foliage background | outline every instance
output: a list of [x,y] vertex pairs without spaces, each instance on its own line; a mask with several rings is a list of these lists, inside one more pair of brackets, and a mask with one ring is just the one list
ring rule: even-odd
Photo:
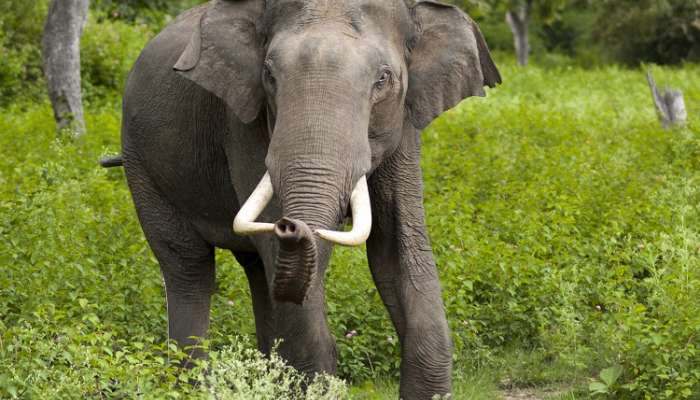
[[[581,14],[571,7],[552,24],[535,23],[539,42],[533,67],[521,70],[503,50],[495,54],[505,82],[485,99],[470,99],[435,122],[423,135],[427,216],[455,344],[456,398],[467,398],[475,386],[488,393],[498,382],[524,386],[562,384],[577,398],[644,399],[700,399],[700,237],[698,230],[700,215],[700,66],[686,62],[672,67],[643,66],[632,68],[609,64],[603,53],[583,49],[594,39],[595,10]],[[207,396],[203,387],[178,384],[192,378],[172,366],[182,356],[167,342],[164,296],[158,267],[144,240],[121,171],[97,168],[98,157],[119,150],[120,92],[129,68],[147,41],[188,2],[95,2],[81,45],[88,134],[80,141],[56,138],[51,110],[45,95],[38,46],[47,1],[13,2],[2,0],[0,16],[3,65],[0,74],[0,320],[0,398],[168,397]],[[366,398],[378,378],[393,382],[398,375],[399,347],[360,250],[337,249],[327,279],[329,318],[339,345],[341,376],[355,385],[355,398]],[[220,385],[226,386],[237,358],[255,358],[234,346],[255,339],[247,282],[230,254],[219,251],[219,290],[214,299],[209,347],[223,369]],[[658,80],[684,90],[690,118],[688,128],[668,132],[659,129],[642,72],[652,67]],[[507,50],[510,37],[493,15],[477,14],[493,48]],[[485,382],[472,382],[470,377],[486,375]],[[567,26],[580,30],[569,36]]]
[[[544,57],[548,52],[555,51],[576,57],[581,65],[588,66],[614,61],[636,66],[641,62],[652,62],[660,64],[676,64],[682,61],[700,62],[700,1],[696,0],[532,0],[531,42],[535,56]],[[491,46],[503,50],[513,51],[513,41],[508,28],[503,20],[506,9],[517,9],[526,0],[447,0],[463,8],[482,25]]]

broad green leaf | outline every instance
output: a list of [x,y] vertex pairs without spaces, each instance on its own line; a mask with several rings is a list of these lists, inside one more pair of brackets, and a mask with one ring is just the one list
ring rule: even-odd
[[608,386],[601,382],[595,381],[596,382],[591,382],[589,385],[589,390],[591,393],[598,394],[604,394],[608,393]]
[[622,367],[619,365],[614,365],[614,366],[604,369],[600,373],[600,377],[603,382],[608,386],[613,386],[616,382],[622,373]]

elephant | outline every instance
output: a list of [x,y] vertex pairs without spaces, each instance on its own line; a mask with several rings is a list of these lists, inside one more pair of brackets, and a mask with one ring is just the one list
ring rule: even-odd
[[[282,340],[277,351],[291,365],[305,374],[336,373],[337,351],[326,318],[324,277],[334,245],[355,246],[365,245],[371,274],[401,343],[400,396],[404,399],[426,399],[451,392],[452,344],[435,263],[426,227],[421,166],[421,132],[439,115],[469,96],[485,96],[485,87],[494,87],[502,81],[478,25],[458,8],[427,0],[409,4],[403,0],[214,0],[183,12],[146,45],[128,76],[123,97],[122,154],[104,162],[105,166],[122,165],[140,224],[162,272],[167,303],[168,335],[195,358],[207,356],[195,346],[209,329],[210,301],[215,289],[215,248],[229,249],[245,272],[250,287],[258,349],[268,355],[277,340]],[[342,229],[352,219],[351,229]]]

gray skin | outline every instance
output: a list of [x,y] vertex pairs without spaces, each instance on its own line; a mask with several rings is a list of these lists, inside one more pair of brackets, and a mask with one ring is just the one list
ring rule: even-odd
[[[402,349],[400,396],[404,399],[426,399],[451,392],[451,341],[424,215],[420,162],[420,132],[437,116],[468,96],[484,96],[484,88],[501,82],[478,26],[457,8],[424,1],[410,8],[401,0],[305,0],[218,0],[185,12],[147,45],[130,74],[124,97],[123,130],[123,161],[129,185],[145,235],[160,264],[166,287],[170,336],[183,347],[196,343],[192,337],[206,337],[209,321],[210,299],[215,289],[214,247],[230,249],[247,274],[252,295],[259,350],[268,354],[275,339],[283,339],[279,352],[292,365],[305,373],[336,372],[336,347],[327,325],[323,282],[333,246],[313,234],[314,229],[338,229],[349,213],[349,196],[357,180],[367,175],[374,222],[366,249],[373,278],[400,338]],[[257,221],[276,223],[275,233],[244,237],[233,234],[231,221],[267,170],[276,195]]]

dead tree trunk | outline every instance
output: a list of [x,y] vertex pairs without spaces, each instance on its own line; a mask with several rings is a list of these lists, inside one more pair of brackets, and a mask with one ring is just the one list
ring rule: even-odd
[[528,64],[530,51],[529,36],[529,24],[532,5],[532,0],[528,0],[517,10],[511,10],[506,13],[506,20],[513,34],[516,54],[519,65],[524,66]]
[[668,129],[677,126],[681,127],[685,125],[687,121],[687,113],[682,91],[671,89],[667,87],[663,92],[660,93],[650,70],[647,74],[647,80],[651,90],[653,99],[659,119],[664,129]]
[[48,91],[57,124],[58,131],[70,130],[73,135],[80,136],[85,132],[85,127],[81,97],[80,54],[80,39],[86,20],[88,12],[89,0],[52,0],[46,22],[42,40],[42,49],[44,64],[44,70],[48,86]]

